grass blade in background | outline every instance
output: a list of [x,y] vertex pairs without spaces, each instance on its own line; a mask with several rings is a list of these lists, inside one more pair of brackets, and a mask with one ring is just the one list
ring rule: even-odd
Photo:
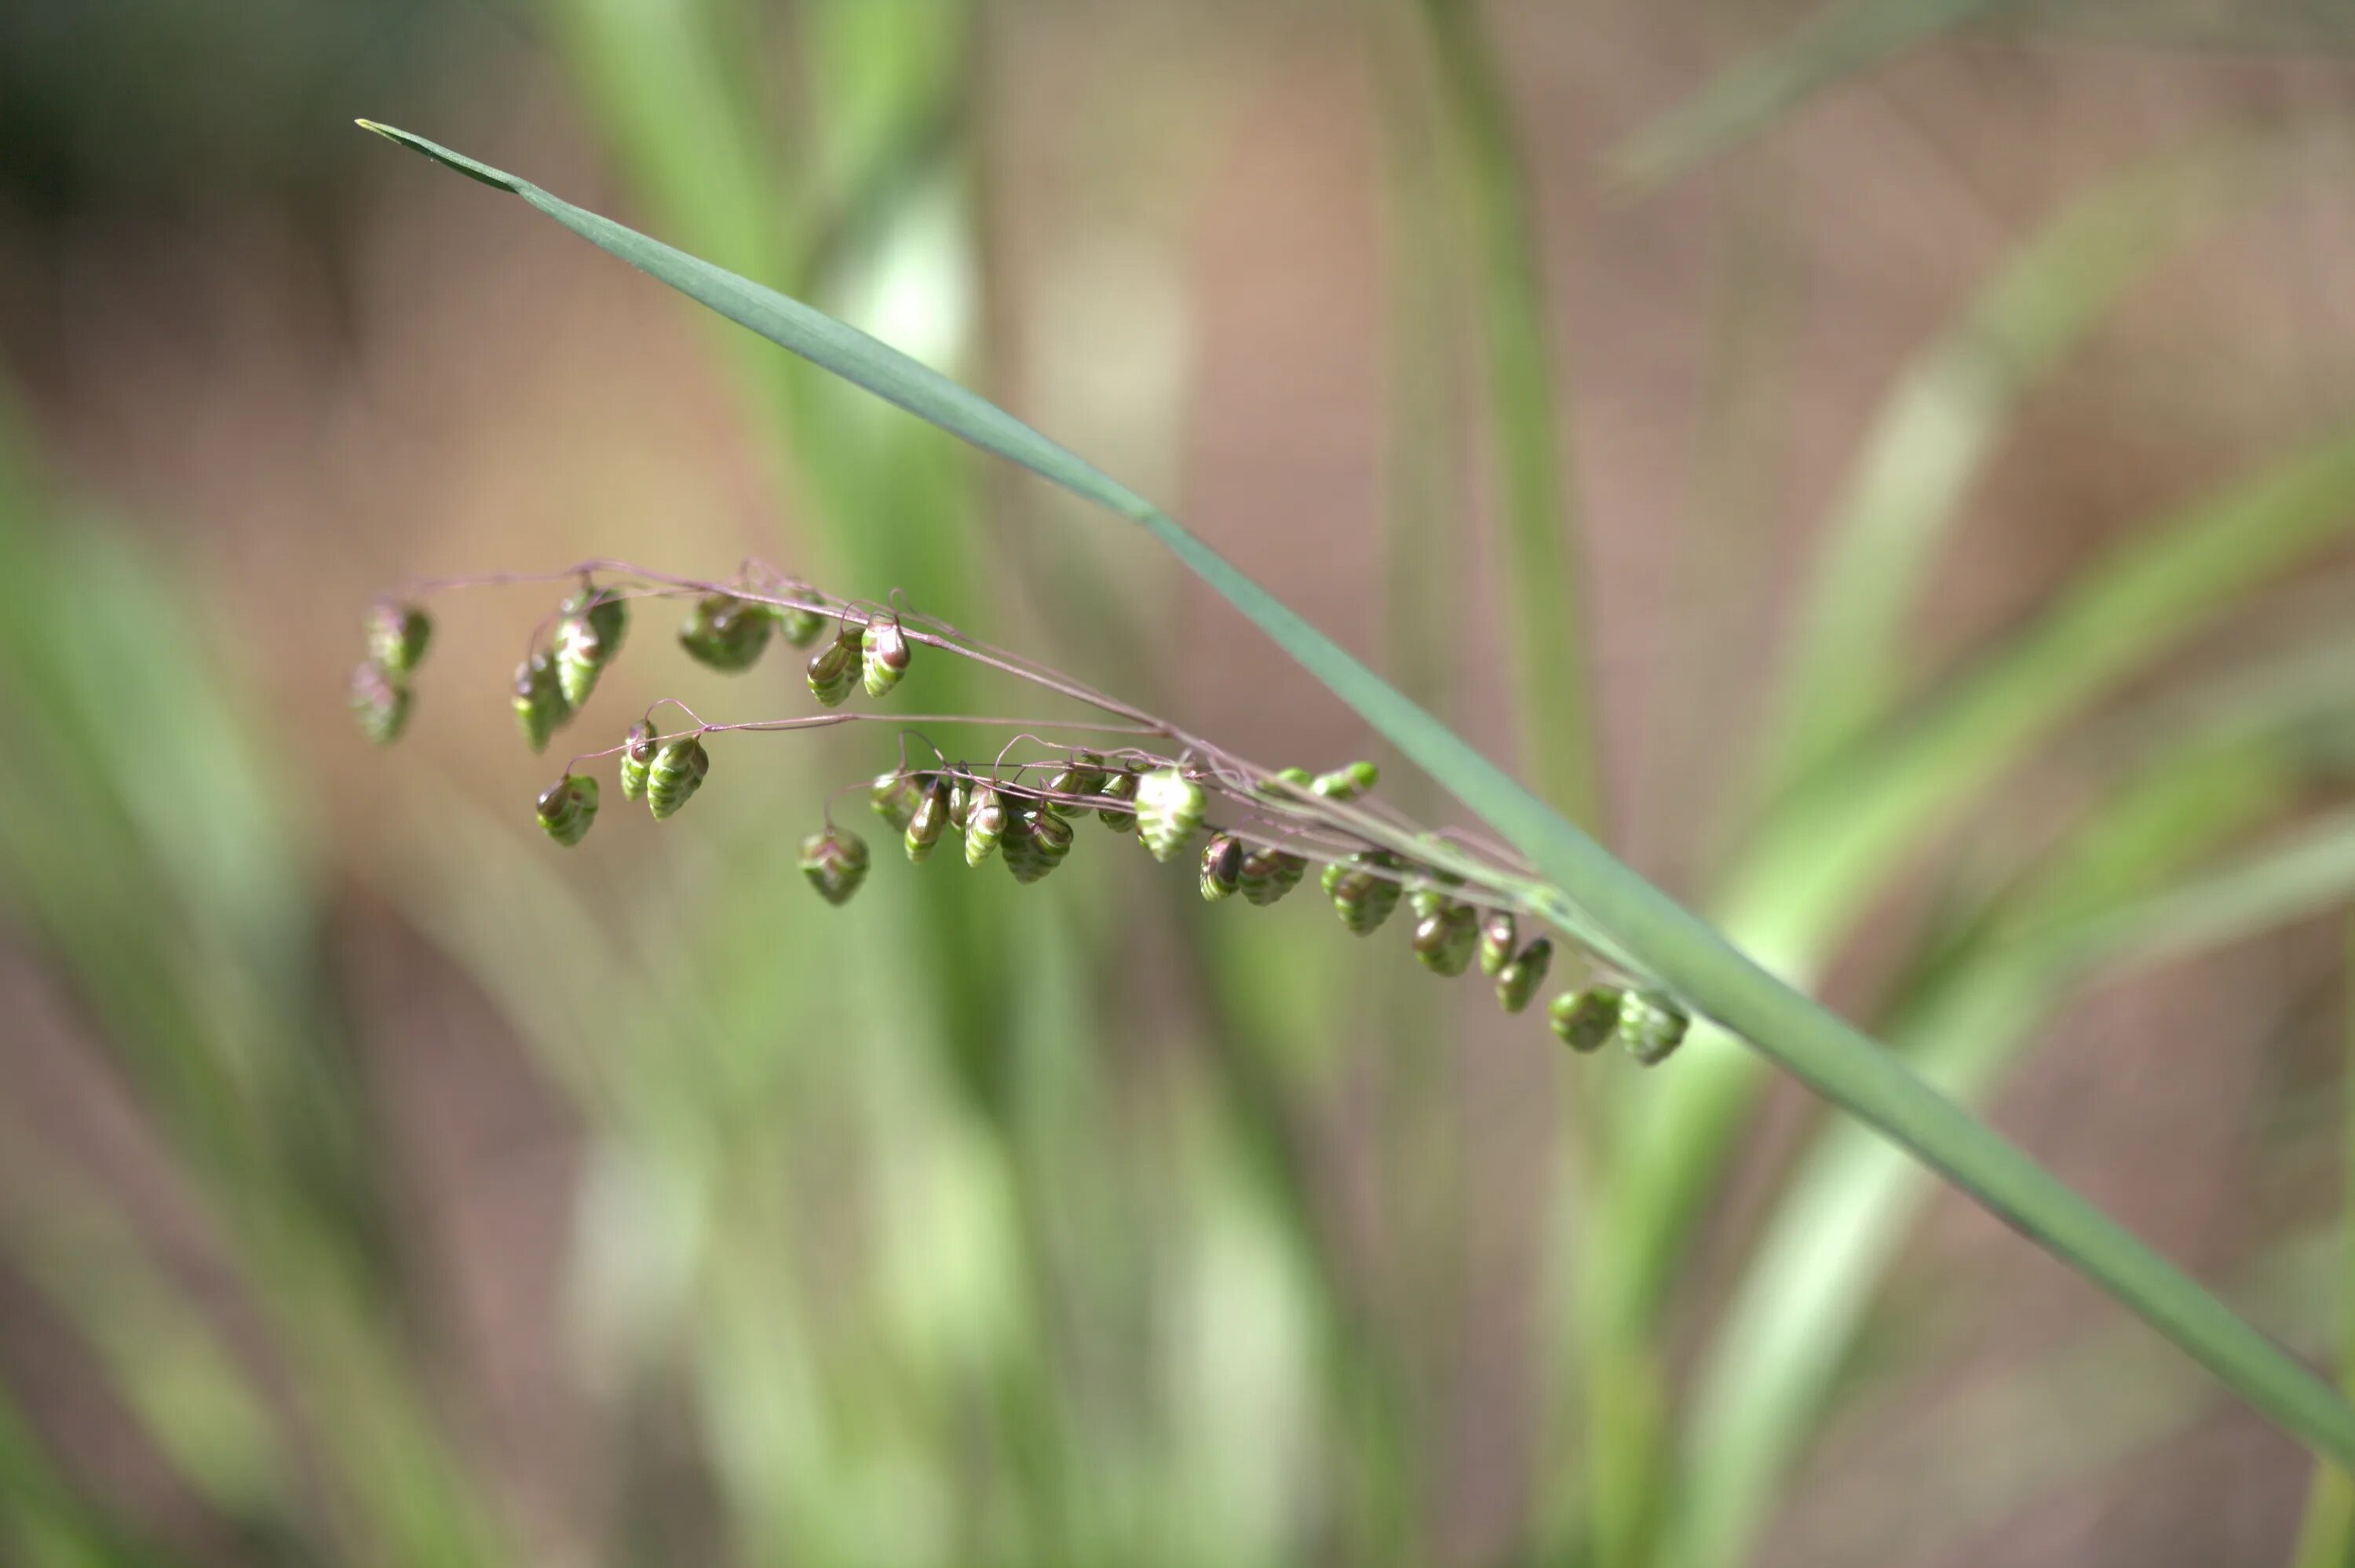
[[[2342,1170],[2336,1277],[2338,1317],[2335,1349],[2340,1361],[2340,1385],[2355,1398],[2355,993],[2342,1001],[2347,1012],[2348,1057],[2341,1069],[2340,1096],[2345,1121],[2339,1142]],[[2343,1467],[2317,1463],[2294,1561],[2294,1568],[2341,1568],[2355,1558],[2355,1481]],[[2349,972],[2355,973],[2355,923],[2350,923]]]
[[[1897,1142],[2165,1333],[2272,1419],[2318,1452],[2355,1467],[2355,1408],[2268,1339],[2007,1141],[1934,1091],[1863,1034],[1739,953],[1705,923],[1637,876],[1524,788],[1150,503],[980,397],[837,320],[553,196],[534,185],[407,132],[362,122],[365,127],[485,185],[510,194],[618,258],[775,343],[975,446],[1006,458],[1145,528],[1419,766],[1517,846],[1552,888],[1551,909],[1567,929],[1594,925],[1666,989]],[[2138,573],[2099,605],[2109,615],[2161,607],[2185,563],[2169,556],[2167,570]],[[2078,635],[2100,647],[2131,640],[2105,615],[2083,615]],[[2296,501],[2339,475],[2295,465],[2282,482]],[[2191,551],[2203,571],[2227,565]]]

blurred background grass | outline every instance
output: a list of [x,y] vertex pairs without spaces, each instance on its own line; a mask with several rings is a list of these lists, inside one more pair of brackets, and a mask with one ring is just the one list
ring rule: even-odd
[[[2349,1307],[2340,1247],[2355,682],[2349,160],[2355,33],[2328,4],[1534,5],[1436,0],[1148,8],[922,0],[547,0],[536,5],[28,0],[0,20],[0,1560],[35,1563],[2341,1563],[2350,1505],[2275,1435],[2034,1251],[1721,1043],[1639,1080],[1339,932],[1311,898],[1239,914],[1094,840],[1050,884],[888,866],[838,915],[808,897],[789,861],[824,792],[890,760],[855,732],[731,742],[694,811],[661,832],[621,812],[573,855],[538,838],[503,679],[541,605],[527,594],[449,601],[404,746],[370,753],[341,709],[361,605],[402,576],[621,556],[713,574],[756,552],[855,596],[889,590],[1272,761],[1331,767],[1368,749],[1347,714],[1150,551],[347,125],[360,112],[413,126],[826,306],[975,383],[1151,494],[1787,972],[1817,987],[2292,1344],[2328,1361]],[[720,683],[645,625],[589,724],[674,692],[732,719],[801,710],[789,665]],[[899,701],[1004,711],[1005,693],[933,660]]]

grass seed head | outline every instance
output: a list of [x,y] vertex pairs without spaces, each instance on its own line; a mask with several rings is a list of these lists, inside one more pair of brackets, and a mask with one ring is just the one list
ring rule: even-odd
[[539,794],[537,800],[537,818],[541,828],[551,840],[565,847],[577,845],[593,824],[599,807],[600,788],[595,778],[568,773]]

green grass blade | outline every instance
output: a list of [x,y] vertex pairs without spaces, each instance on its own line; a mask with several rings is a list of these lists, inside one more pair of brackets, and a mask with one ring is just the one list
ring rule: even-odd
[[2023,395],[2100,321],[2135,281],[2215,218],[2261,188],[2248,147],[2170,156],[2106,184],[2066,208],[2019,250],[1958,320],[1918,356],[1886,401],[1835,507],[1793,642],[1777,721],[1767,728],[1769,792],[1799,777],[1885,712],[1903,676],[1902,638],[1963,501]]
[[1960,26],[2013,8],[2020,0],[1848,0],[1822,12],[1781,39],[1728,68],[1694,97],[1644,127],[1607,155],[1608,172],[1621,185],[1638,189],[1657,186],[1767,128],[1819,92]]
[[[2355,1394],[2355,1007],[2351,1007],[2348,1026],[2350,1050],[2340,1089],[2346,1125],[2340,1139],[2343,1167],[2338,1244],[2339,1327],[2337,1335],[2342,1388]],[[2293,1561],[2294,1568],[2341,1568],[2355,1558],[2355,1482],[2345,1470],[2324,1463],[2316,1467]],[[2350,970],[2355,972],[2355,938],[2349,941]]]
[[1143,526],[1426,772],[1515,844],[1558,893],[1557,916],[1569,926],[1593,922],[1667,989],[1898,1143],[2158,1328],[2276,1422],[2321,1453],[2355,1466],[2355,1410],[2296,1360],[2014,1147],[1940,1095],[1860,1033],[1740,954],[1704,922],[1636,874],[1497,767],[1151,503],[1020,421],[910,358],[820,313],[556,198],[528,183],[400,131],[367,126],[474,178],[508,190],[603,249],[784,347],[974,445],[1004,457]]

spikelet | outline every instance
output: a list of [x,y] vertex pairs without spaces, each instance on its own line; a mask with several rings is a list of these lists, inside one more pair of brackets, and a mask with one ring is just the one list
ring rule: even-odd
[[541,792],[537,800],[538,821],[549,837],[559,844],[569,847],[579,843],[593,823],[599,808],[599,784],[594,778],[569,773]]
[[1316,795],[1330,800],[1346,802],[1372,790],[1379,779],[1379,770],[1374,763],[1359,760],[1341,768],[1315,777],[1308,786]]
[[861,659],[861,636],[859,629],[846,620],[837,632],[837,639],[809,660],[806,673],[808,685],[814,696],[826,707],[838,707],[847,697],[856,681]]
[[870,800],[874,810],[887,821],[895,832],[904,832],[923,796],[923,786],[911,775],[897,771],[878,776],[870,789]]
[[568,705],[576,709],[586,703],[612,654],[592,618],[584,612],[567,615],[557,623],[554,634],[555,657],[559,687]]
[[1074,832],[1070,822],[1038,805],[1031,805],[1011,811],[1002,842],[1004,860],[1018,882],[1027,885],[1042,878],[1059,865],[1070,852]]
[[969,867],[979,867],[997,849],[1007,830],[1009,813],[1004,799],[991,784],[975,781],[968,798],[964,827],[964,858]]
[[513,705],[519,730],[531,751],[543,752],[554,732],[569,722],[572,713],[562,689],[553,656],[546,652],[536,652],[517,668]]
[[[825,630],[832,618],[814,609],[789,605],[768,606],[776,623],[777,634],[790,645],[797,649],[810,647]],[[806,585],[795,582],[786,584],[782,591],[786,594],[810,595],[812,591]]]
[[1549,1022],[1553,1033],[1572,1049],[1582,1054],[1591,1054],[1610,1040],[1620,1025],[1623,994],[1616,987],[1596,986],[1581,991],[1558,994],[1549,1006]]
[[1136,817],[1142,841],[1156,860],[1166,863],[1183,852],[1200,825],[1206,804],[1206,795],[1199,783],[1185,777],[1178,768],[1168,766],[1143,776],[1138,784]]
[[657,749],[647,776],[646,798],[653,818],[662,821],[677,813],[699,789],[709,770],[709,758],[698,735],[689,735],[663,743]]
[[646,793],[649,771],[656,755],[655,730],[650,721],[642,718],[631,726],[626,733],[619,764],[620,791],[624,801],[636,801]]
[[911,659],[911,646],[896,616],[879,616],[868,621],[861,634],[861,668],[863,687],[868,696],[879,699],[894,688],[904,676]]
[[1138,794],[1140,775],[1127,768],[1115,768],[1094,793],[1129,804],[1100,806],[1098,810],[1099,821],[1115,832],[1125,832],[1135,830],[1137,821],[1134,805]]
[[411,704],[410,691],[373,659],[356,667],[348,679],[348,701],[360,728],[371,742],[382,746],[396,740],[406,725]]
[[1548,938],[1540,935],[1497,969],[1496,995],[1500,1007],[1508,1013],[1520,1013],[1529,1006],[1549,970],[1553,945]]
[[620,653],[628,626],[628,607],[619,589],[589,584],[570,596],[559,605],[559,613],[565,616],[584,615],[596,633],[607,663]]
[[1645,1066],[1654,1065],[1666,1059],[1682,1041],[1690,1023],[1688,1015],[1665,995],[1653,991],[1628,992],[1622,1003],[1618,1020],[1618,1035],[1633,1058]]
[[1308,861],[1301,855],[1272,847],[1255,847],[1245,854],[1240,871],[1239,880],[1241,894],[1254,906],[1267,906],[1278,901],[1300,884],[1306,873]]
[[709,668],[725,673],[741,673],[752,667],[765,648],[773,622],[767,607],[723,592],[708,594],[698,599],[677,634],[681,647],[693,658]]
[[1458,906],[1449,890],[1462,887],[1463,878],[1455,874],[1424,870],[1410,884],[1407,890],[1407,901],[1411,915],[1418,924]]
[[1396,873],[1404,867],[1395,855],[1380,849],[1356,853],[1348,862],[1327,864],[1321,884],[1345,926],[1356,935],[1368,936],[1387,921],[1403,896]]
[[925,788],[903,833],[903,845],[911,863],[921,863],[927,859],[947,829],[949,818],[949,791],[944,781],[935,774]]
[[972,781],[968,775],[957,774],[951,779],[949,786],[948,809],[948,824],[951,830],[961,835],[967,832]]
[[1478,924],[1475,911],[1467,905],[1448,903],[1417,923],[1412,942],[1418,959],[1432,971],[1449,978],[1459,976],[1469,967],[1477,940]]
[[857,834],[829,825],[825,831],[805,837],[800,847],[799,866],[811,885],[831,905],[841,906],[858,890],[869,869],[869,853],[866,842]]
[[1199,891],[1205,902],[1220,902],[1232,895],[1239,888],[1245,847],[1241,841],[1229,833],[1221,832],[1214,835],[1207,844],[1201,859]]
[[369,658],[385,674],[397,679],[412,673],[421,661],[431,640],[432,621],[424,610],[415,604],[380,601],[370,607],[364,624],[364,637]]
[[[1482,974],[1493,977],[1499,976],[1517,952],[1518,933],[1516,917],[1509,910],[1493,910],[1482,919],[1479,941],[1478,960]],[[1517,1007],[1508,1011],[1521,1011]]]
[[[1080,750],[1071,754],[1068,761],[1049,777],[1045,788],[1056,795],[1085,798],[1097,796],[1104,789],[1109,778],[1103,758],[1092,751]],[[1069,800],[1055,800],[1047,803],[1049,809],[1060,816],[1074,818],[1083,813],[1088,808]]]

